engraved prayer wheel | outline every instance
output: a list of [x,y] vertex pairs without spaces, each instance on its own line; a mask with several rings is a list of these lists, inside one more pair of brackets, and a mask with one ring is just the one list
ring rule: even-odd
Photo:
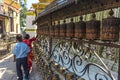
[[47,26],[42,27],[45,29],[43,29],[44,31],[44,35],[47,35]]
[[40,27],[40,34],[42,35],[43,34],[42,27]]
[[44,30],[42,26],[41,28],[41,34],[43,35],[44,34]]
[[46,34],[49,35],[49,26],[47,26]]
[[75,24],[73,23],[73,19],[71,17],[71,22],[67,24],[66,37],[70,37],[70,38],[74,37],[74,32]]
[[83,20],[82,22],[83,17],[81,15],[80,20],[80,21],[76,23],[75,24],[75,37],[77,38],[81,38],[79,39],[85,38],[86,28],[86,24]]
[[45,35],[49,35],[49,26],[45,26]]
[[96,15],[94,14],[92,14],[93,19],[89,21],[86,22],[86,39],[92,40],[96,40],[100,38],[100,21],[95,19]]
[[60,36],[62,37],[66,37],[66,21],[64,19],[64,23],[60,25]]
[[44,29],[42,29],[43,31],[43,35],[45,35],[45,26],[41,27]]
[[118,41],[119,39],[119,28],[120,22],[120,18],[117,18],[113,16],[114,13],[112,9],[109,13],[110,16],[107,18],[102,20],[102,29],[101,40],[108,41]]
[[41,34],[42,36],[44,31],[43,28],[43,27],[40,28]]
[[58,37],[60,33],[60,21],[58,21],[58,24],[54,27],[55,31],[55,36]]
[[53,26],[51,26],[50,34],[53,38],[55,33],[54,31],[55,24],[55,22]]
[[45,26],[45,35],[48,35],[48,26]]
[[41,30],[40,26],[37,30],[37,34],[40,34],[41,36]]
[[39,29],[41,28],[37,29],[37,34],[41,35],[41,29]]

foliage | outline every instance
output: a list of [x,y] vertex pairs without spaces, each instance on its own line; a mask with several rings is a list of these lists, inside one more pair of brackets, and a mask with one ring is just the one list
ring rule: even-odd
[[20,24],[21,28],[25,27],[26,25],[26,11],[27,13],[26,1],[24,0],[20,0],[20,4],[22,7],[22,9],[20,15]]

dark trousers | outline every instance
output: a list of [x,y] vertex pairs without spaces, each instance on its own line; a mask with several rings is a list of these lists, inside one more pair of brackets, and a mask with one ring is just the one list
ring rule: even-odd
[[27,60],[27,57],[23,58],[20,58],[16,60],[16,66],[17,72],[18,80],[23,80],[23,77],[22,71],[21,67],[23,66],[25,77],[24,78],[27,79],[29,78],[29,72]]

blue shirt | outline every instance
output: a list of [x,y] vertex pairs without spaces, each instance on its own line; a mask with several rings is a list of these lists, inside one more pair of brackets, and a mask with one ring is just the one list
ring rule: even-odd
[[22,42],[17,42],[19,43],[16,43],[12,51],[13,54],[16,55],[17,60],[18,58],[22,58],[27,57],[27,55],[30,51],[29,47],[27,46],[28,45]]

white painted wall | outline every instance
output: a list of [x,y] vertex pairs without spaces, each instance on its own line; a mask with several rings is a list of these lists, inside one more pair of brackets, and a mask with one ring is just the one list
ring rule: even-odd
[[35,16],[33,15],[27,15],[26,20],[26,27],[25,32],[29,34],[31,38],[32,37],[35,37],[36,36],[36,32],[37,26],[36,25],[32,25],[33,20],[35,20]]

